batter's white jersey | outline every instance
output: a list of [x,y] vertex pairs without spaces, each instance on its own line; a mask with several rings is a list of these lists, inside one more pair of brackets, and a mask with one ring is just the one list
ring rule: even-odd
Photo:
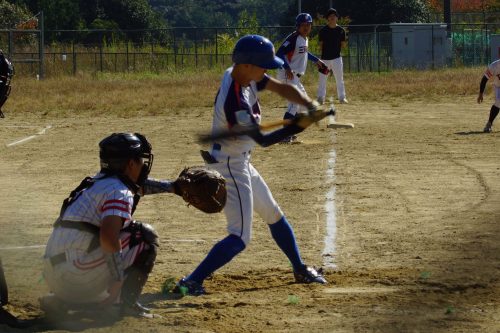
[[[266,74],[263,80],[258,83],[251,81],[248,87],[243,87],[231,77],[233,68],[231,67],[224,72],[221,85],[217,94],[214,107],[214,113],[212,125],[212,134],[229,129],[236,125],[244,126],[249,125],[260,124],[261,120],[261,111],[258,99],[258,91],[264,89],[269,78]],[[255,145],[255,141],[247,136],[240,136],[238,137],[219,140],[217,143],[224,147],[225,154],[238,154],[250,151]]]
[[[50,289],[58,297],[66,302],[77,303],[99,302],[107,297],[107,289],[111,281],[111,274],[105,262],[104,254],[99,246],[89,252],[90,245],[98,236],[87,231],[64,227],[55,227],[46,246],[44,272],[45,279]],[[97,174],[95,183],[89,188],[84,190],[66,210],[61,220],[78,223],[88,223],[100,228],[102,219],[107,216],[118,216],[123,218],[125,222],[122,229],[127,227],[132,220],[133,194],[128,187],[115,176],[103,178],[103,174]],[[122,258],[125,268],[131,266],[142,251],[147,245],[142,242],[135,242],[131,245],[131,236],[129,232],[121,231],[120,236],[122,251]],[[55,263],[52,258],[63,256],[62,262]]]
[[498,88],[500,88],[500,59],[491,63],[486,70],[484,74],[488,79],[493,79],[493,85]]
[[[206,165],[220,172],[226,178],[227,199],[224,211],[227,221],[227,228],[228,232],[241,238],[245,244],[250,243],[252,224],[254,210],[261,216],[266,223],[271,224],[277,222],[283,214],[273,197],[267,185],[256,169],[251,165],[250,160],[251,149],[255,146],[255,141],[246,135],[242,137],[219,140],[213,144],[211,154],[219,162]],[[237,125],[242,126],[261,123],[261,111],[258,99],[258,91],[264,89],[269,79],[267,75],[259,82],[251,82],[248,87],[243,87],[231,78],[232,68],[229,68],[224,74],[221,85],[216,97],[212,127],[214,132],[227,129]]]

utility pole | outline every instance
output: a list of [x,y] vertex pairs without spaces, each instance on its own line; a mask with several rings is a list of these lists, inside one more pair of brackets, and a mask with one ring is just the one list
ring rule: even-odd
[[300,15],[301,11],[301,0],[298,0],[298,12]]

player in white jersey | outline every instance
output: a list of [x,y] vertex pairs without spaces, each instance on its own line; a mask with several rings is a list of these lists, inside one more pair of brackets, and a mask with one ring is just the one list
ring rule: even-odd
[[[203,282],[207,277],[230,261],[246,247],[250,241],[254,211],[259,214],[268,225],[273,238],[281,249],[289,259],[293,267],[296,281],[302,283],[326,283],[324,277],[314,269],[305,265],[302,260],[297,246],[293,230],[260,174],[250,162],[251,151],[256,142],[265,147],[279,142],[285,137],[299,133],[311,124],[307,121],[303,122],[297,118],[293,123],[273,132],[266,134],[260,132],[247,136],[223,139],[214,142],[206,162],[208,167],[217,170],[226,178],[227,200],[224,210],[227,221],[227,236],[216,244],[196,269],[188,276],[180,280],[177,285],[178,289],[186,288],[188,294],[199,295],[205,293]],[[224,130],[239,130],[251,125],[259,124],[261,120],[261,111],[257,93],[265,88],[296,103],[306,106],[310,110],[315,110],[315,105],[309,97],[298,90],[295,86],[283,83],[267,75],[265,70],[280,68],[284,62],[275,55],[273,44],[266,38],[256,35],[249,35],[240,39],[235,46],[232,57],[234,65],[225,71],[215,102],[212,129],[214,134]]]
[[104,306],[120,303],[122,315],[145,315],[148,310],[137,302],[140,294],[154,265],[158,244],[158,236],[150,225],[134,221],[132,217],[139,200],[139,195],[166,192],[175,192],[174,182],[158,182],[147,178],[152,166],[153,158],[150,144],[145,137],[137,133],[115,133],[99,142],[100,150],[101,171],[94,176],[85,178],[63,203],[59,217],[54,225],[54,229],[48,241],[44,257],[44,276],[52,294],[42,300],[42,309],[53,298],[67,305],[88,304]]
[[[276,55],[284,61],[283,69],[278,70],[278,78],[282,81],[296,86],[302,93],[307,95],[304,87],[301,82],[301,77],[305,74],[308,60],[313,62],[319,67],[326,66],[321,60],[308,51],[308,37],[312,28],[312,18],[310,14],[306,13],[301,13],[296,18],[296,30],[288,36],[279,48]],[[301,105],[290,101],[288,103],[287,110],[284,115],[284,119],[293,119],[301,109]],[[294,137],[288,138],[293,141]]]
[[478,103],[482,103],[483,99],[483,96],[488,79],[493,79],[493,83],[495,98],[495,103],[491,106],[489,118],[483,131],[486,133],[492,132],[492,127],[494,120],[498,114],[500,109],[500,59],[491,63],[486,70],[480,84],[480,91],[477,100]]

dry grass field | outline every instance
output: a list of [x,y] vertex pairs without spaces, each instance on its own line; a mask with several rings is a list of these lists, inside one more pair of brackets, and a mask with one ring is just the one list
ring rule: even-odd
[[[268,229],[259,217],[255,219],[253,240],[244,252],[205,283],[209,294],[197,298],[162,293],[162,283],[170,278],[178,279],[192,270],[216,241],[226,234],[223,214],[207,215],[186,206],[179,197],[167,194],[143,198],[134,217],[152,224],[158,230],[162,240],[158,260],[141,300],[159,316],[150,320],[131,318],[117,320],[76,320],[53,323],[44,321],[37,299],[48,291],[40,274],[43,248],[63,199],[87,175],[95,173],[98,167],[97,142],[111,132],[132,131],[144,133],[152,142],[155,155],[152,177],[174,179],[184,166],[202,163],[195,134],[209,130],[213,102],[221,73],[173,73],[169,75],[84,75],[40,81],[16,77],[12,94],[4,109],[7,117],[0,120],[0,252],[10,289],[11,303],[6,309],[35,325],[23,331],[0,325],[0,332],[442,332],[500,332],[500,171],[499,124],[490,135],[481,133],[492,101],[491,86],[481,106],[475,100],[483,68],[422,72],[360,73],[345,76],[350,105],[338,105],[338,121],[354,122],[354,130],[329,130],[324,122],[308,129],[301,136],[302,144],[257,148],[252,157],[253,165],[261,172],[294,228],[305,261],[325,269],[328,285],[296,285],[288,262],[271,239]],[[264,92],[262,99],[265,120],[280,119],[286,102]],[[335,237],[327,236],[328,194],[335,189]],[[315,96],[316,78],[312,73],[304,83],[311,96]],[[34,134],[31,140],[12,144]]]

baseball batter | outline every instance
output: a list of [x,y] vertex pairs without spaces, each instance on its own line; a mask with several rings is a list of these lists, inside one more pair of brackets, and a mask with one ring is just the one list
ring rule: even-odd
[[[228,235],[214,246],[206,257],[192,273],[178,282],[177,287],[185,287],[189,295],[200,295],[206,292],[202,283],[211,274],[226,264],[247,247],[251,239],[253,214],[258,213],[269,226],[272,237],[291,262],[293,267],[296,281],[300,283],[326,283],[324,277],[314,269],[305,265],[302,260],[297,246],[293,230],[271,193],[265,181],[250,162],[251,152],[256,142],[265,147],[279,142],[285,137],[299,133],[311,124],[306,118],[295,122],[276,131],[266,134],[260,132],[247,136],[223,139],[213,143],[209,156],[206,160],[208,167],[217,170],[226,178],[227,200],[224,210],[227,221],[227,229]],[[284,62],[275,55],[273,44],[267,38],[256,35],[249,35],[240,39],[235,46],[232,57],[234,65],[225,71],[215,102],[212,128],[213,134],[228,129],[235,130],[261,123],[261,110],[258,97],[258,92],[267,89],[295,103],[303,105],[312,110],[316,110],[312,100],[295,87],[272,78],[266,74],[266,70],[280,68]]]
[[482,103],[483,99],[483,95],[486,87],[487,82],[489,79],[493,79],[493,83],[495,96],[495,103],[491,107],[489,118],[487,122],[483,131],[486,133],[492,132],[492,126],[495,119],[499,112],[500,108],[500,59],[491,63],[486,70],[480,84],[480,89],[479,94],[477,100],[478,103]]
[[[312,28],[312,18],[310,14],[306,13],[301,13],[296,18],[296,30],[288,36],[279,48],[276,55],[284,61],[283,69],[278,70],[278,78],[282,81],[296,86],[302,93],[307,95],[304,87],[301,82],[301,77],[305,74],[308,60],[314,62],[318,67],[326,65],[322,61],[308,51],[308,37]],[[301,105],[293,102],[289,100],[287,110],[284,115],[284,119],[293,119],[301,110]],[[293,141],[293,136],[287,139]]]
[[[335,78],[338,98],[341,103],[348,103],[344,84],[343,73],[343,63],[341,55],[341,50],[346,47],[347,41],[345,30],[337,24],[338,18],[338,14],[336,10],[330,7],[325,16],[327,20],[327,24],[320,30],[318,35],[321,52],[321,59],[328,67],[332,71]],[[320,104],[324,103],[326,95],[326,84],[328,75],[320,73],[319,78],[319,82],[317,95],[317,99]]]
[[147,178],[152,166],[153,156],[150,144],[143,135],[136,133],[115,133],[99,142],[101,170],[95,176],[85,178],[63,203],[60,215],[54,225],[54,229],[48,241],[44,258],[44,277],[54,297],[66,304],[98,303],[103,307],[117,302],[121,303],[121,314],[126,315],[146,315],[147,309],[137,302],[140,294],[154,265],[158,244],[158,236],[150,225],[134,221],[132,216],[138,203],[141,185],[144,194],[167,192],[173,192],[173,183],[162,182],[160,187],[149,186],[151,182]]

